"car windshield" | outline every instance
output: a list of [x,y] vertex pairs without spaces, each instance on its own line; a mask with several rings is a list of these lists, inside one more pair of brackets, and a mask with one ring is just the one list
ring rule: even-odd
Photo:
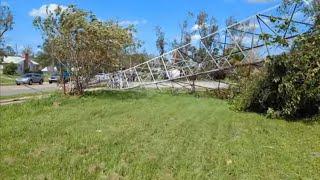
[[32,75],[30,74],[26,74],[22,76],[24,78],[28,77],[32,77]]

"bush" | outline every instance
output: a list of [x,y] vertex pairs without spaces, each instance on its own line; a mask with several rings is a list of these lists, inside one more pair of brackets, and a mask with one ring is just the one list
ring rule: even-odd
[[17,69],[17,65],[13,63],[10,63],[5,65],[3,70],[3,74],[10,75],[14,75],[15,74]]
[[223,70],[218,71],[214,72],[213,72],[209,74],[211,78],[213,78],[215,80],[222,80],[226,78],[227,72]]
[[264,68],[264,72],[247,80],[248,83],[242,87],[242,93],[234,101],[234,106],[239,110],[252,111],[262,113],[268,113],[268,116],[273,117],[297,118],[301,118],[313,116],[319,113],[320,101],[320,37],[319,32],[316,32],[312,35],[304,35],[296,41],[292,50],[290,53],[272,57],[269,57]]

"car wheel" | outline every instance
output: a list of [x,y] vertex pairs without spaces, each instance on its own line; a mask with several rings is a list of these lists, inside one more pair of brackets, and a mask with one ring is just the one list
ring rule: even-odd
[[49,81],[49,84],[52,84],[52,81]]
[[40,80],[39,84],[42,85],[43,84],[43,80]]
[[19,83],[15,84],[19,86],[21,84]]
[[33,83],[31,79],[28,84],[31,85],[33,85],[31,84]]

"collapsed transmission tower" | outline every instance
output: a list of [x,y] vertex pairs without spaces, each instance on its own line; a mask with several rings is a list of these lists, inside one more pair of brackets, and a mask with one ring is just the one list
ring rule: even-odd
[[[182,87],[190,88],[195,79],[199,77],[210,77],[212,73],[228,70],[232,71],[235,66],[250,64],[258,64],[264,61],[266,57],[279,54],[290,50],[294,40],[298,36],[312,31],[314,20],[303,12],[308,7],[307,3],[303,3],[281,4],[254,15],[244,20],[204,37],[192,40],[192,42],[172,50],[162,55],[128,69],[108,74],[107,83],[109,89],[129,89],[139,87],[146,87],[151,86],[155,87],[162,86],[172,86],[173,82]],[[286,45],[275,43],[278,41],[282,41]]]

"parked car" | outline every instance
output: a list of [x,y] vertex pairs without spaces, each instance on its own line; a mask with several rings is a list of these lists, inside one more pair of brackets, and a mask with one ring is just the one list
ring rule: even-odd
[[[61,75],[57,73],[55,73],[51,75],[49,79],[48,79],[50,84],[52,84],[54,82],[59,82],[60,80]],[[70,78],[70,73],[69,73],[65,71],[63,74],[63,77],[65,82],[69,82]]]
[[28,73],[21,76],[21,77],[16,79],[16,84],[18,85],[23,84],[27,84],[32,85],[34,83],[39,83],[40,85],[43,84],[44,81],[42,75],[37,73]]
[[54,82],[58,82],[60,78],[60,76],[59,75],[55,73],[56,74],[52,74],[49,78],[48,81],[49,79],[49,84],[52,84]]

